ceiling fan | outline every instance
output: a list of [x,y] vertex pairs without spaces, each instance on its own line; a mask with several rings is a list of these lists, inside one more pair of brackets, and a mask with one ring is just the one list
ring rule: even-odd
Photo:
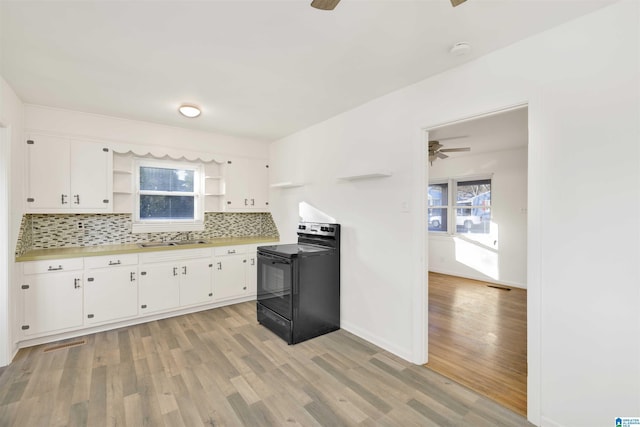
[[[332,10],[336,7],[340,0],[314,0],[310,3],[312,7],[323,10]],[[453,7],[455,7],[465,2],[467,0],[450,0]]]
[[[444,159],[450,157],[443,153],[450,152],[467,152],[471,151],[471,147],[449,148],[443,148],[444,146],[437,140],[429,141],[429,149],[428,147],[429,155],[429,161],[431,165],[437,158]],[[440,140],[463,138],[461,137],[452,137],[450,138],[443,138]]]

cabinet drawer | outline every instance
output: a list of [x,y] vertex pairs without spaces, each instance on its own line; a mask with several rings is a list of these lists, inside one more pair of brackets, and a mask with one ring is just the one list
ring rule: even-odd
[[46,273],[60,271],[70,271],[83,269],[83,258],[72,258],[68,259],[48,260],[26,262],[24,263],[23,270],[24,274],[33,274]]
[[220,247],[214,248],[214,255],[217,256],[234,255],[239,254],[243,254],[247,252],[247,247],[242,245],[237,246],[225,247]]
[[88,268],[101,268],[118,266],[137,265],[138,261],[138,254],[123,254],[121,255],[115,255],[94,257],[86,258],[85,263]]
[[171,261],[177,261],[201,258],[212,257],[212,252],[210,248],[203,248],[201,249],[189,249],[166,251],[153,252],[140,254],[140,263],[151,263]]

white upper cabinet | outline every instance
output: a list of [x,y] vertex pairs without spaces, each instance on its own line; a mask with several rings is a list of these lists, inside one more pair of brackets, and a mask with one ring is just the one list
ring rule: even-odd
[[269,167],[266,160],[262,159],[244,158],[231,158],[223,166],[224,190],[224,197],[223,208],[225,211],[240,212],[269,212],[268,196],[269,174]]
[[109,212],[111,208],[111,192],[112,174],[111,170],[112,154],[110,149],[101,144],[76,140],[65,137],[35,134],[27,140],[27,211],[47,213],[82,212]]

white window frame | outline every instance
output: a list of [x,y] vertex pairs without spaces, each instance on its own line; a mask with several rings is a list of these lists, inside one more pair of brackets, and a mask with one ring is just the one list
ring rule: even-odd
[[[447,205],[428,205],[427,216],[429,209],[446,209],[447,214],[446,216],[447,230],[429,230],[429,233],[435,233],[438,235],[449,234],[450,215],[451,209],[451,179],[437,179],[429,182],[428,186],[436,185],[440,185],[447,184]],[[428,224],[430,220],[427,218]],[[442,216],[441,218],[440,218],[442,223]]]
[[[134,180],[135,192],[133,212],[132,233],[199,231],[204,230],[204,165],[200,163],[179,162],[167,160],[155,160],[143,158],[136,158],[134,162]],[[194,197],[194,219],[185,220],[175,219],[140,219],[140,195],[168,195],[172,196],[185,195]],[[140,169],[143,167],[150,167],[168,169],[177,169],[194,171],[194,192],[185,193],[179,192],[149,191],[140,189]]]
[[[429,186],[447,184],[447,196],[448,204],[446,205],[428,206],[429,209],[434,209],[438,208],[443,209],[447,209],[447,229],[437,231],[433,230],[429,230],[429,233],[433,233],[435,235],[448,235],[452,236],[459,235],[465,235],[468,233],[459,233],[457,230],[457,223],[456,221],[457,209],[462,208],[467,208],[467,206],[459,205],[457,199],[457,184],[470,181],[489,180],[491,183],[492,193],[491,197],[493,202],[493,174],[489,174],[487,175],[477,175],[457,177],[453,177],[430,180],[428,184]],[[494,209],[490,204],[489,209]]]

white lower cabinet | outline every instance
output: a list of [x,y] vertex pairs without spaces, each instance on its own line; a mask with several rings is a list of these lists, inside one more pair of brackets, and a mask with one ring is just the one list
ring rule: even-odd
[[139,291],[140,313],[144,315],[160,311],[166,311],[175,308],[208,302],[212,300],[212,264],[211,249],[186,250],[166,251],[141,255]]
[[143,317],[150,314],[167,313],[178,309],[198,306],[221,301],[231,303],[240,298],[256,297],[257,269],[256,245],[240,245],[227,247],[157,251],[147,253],[23,262],[22,300],[20,325],[24,339],[32,339],[79,330]]
[[225,247],[215,248],[214,267],[214,283],[213,292],[215,300],[223,300],[240,297],[248,295],[248,291],[246,277],[246,270],[247,260],[246,247]]
[[213,298],[212,289],[212,262],[211,258],[206,258],[190,261],[184,261],[180,267],[180,288],[179,297],[181,306],[185,306],[210,302]]
[[157,263],[157,264],[140,265],[139,297],[140,309],[141,314],[147,314],[179,307],[179,290],[177,276],[178,267],[172,263]]
[[247,253],[246,276],[247,294],[256,297],[257,293],[257,276],[258,272],[257,261],[257,246],[253,245],[253,246],[248,247]]
[[125,255],[118,257],[98,257],[86,259],[87,271],[85,275],[84,300],[86,323],[95,324],[124,319],[138,316],[138,286],[137,255]]
[[23,320],[21,328],[24,334],[28,336],[59,332],[83,326],[83,270],[82,259],[74,259],[70,260],[37,261],[25,263],[23,281],[21,288],[24,306]]

